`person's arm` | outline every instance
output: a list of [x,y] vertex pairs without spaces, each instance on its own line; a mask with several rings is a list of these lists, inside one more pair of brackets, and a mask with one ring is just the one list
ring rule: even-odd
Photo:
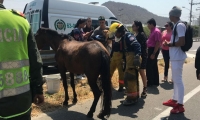
[[[176,42],[175,43],[174,47],[179,47],[184,45],[185,43],[185,37],[186,27],[183,23],[179,23],[176,28],[176,30],[179,40]],[[169,47],[173,47],[173,43],[169,43],[168,45]]]
[[154,50],[152,55],[155,55],[159,49],[161,44],[161,40],[162,42],[161,37],[161,33],[160,32],[156,32],[155,35],[155,40],[156,42]]
[[141,53],[141,46],[139,42],[137,41],[136,37],[132,35],[133,36],[131,36],[128,38],[130,42],[130,44],[133,48],[135,53],[135,55],[139,55],[140,57]]
[[97,29],[95,29],[91,35],[91,38],[94,38],[97,34]]
[[141,38],[140,36],[141,42],[141,51],[142,57],[143,57],[147,56],[143,53],[146,53],[147,49],[147,43],[146,45],[147,38],[145,34],[143,33],[141,33]]
[[[42,97],[44,96],[39,96],[40,98],[39,97],[38,99],[38,95],[42,95],[43,93],[43,87],[42,89],[43,82],[42,73],[43,75],[42,70],[42,60],[36,44],[36,42],[32,32],[31,29],[30,29],[27,40],[28,40],[28,51],[30,66],[30,85],[32,94],[32,98],[33,102],[37,104],[37,103],[39,104],[43,102],[44,98],[43,99],[42,101]],[[39,100],[36,100],[37,99]]]

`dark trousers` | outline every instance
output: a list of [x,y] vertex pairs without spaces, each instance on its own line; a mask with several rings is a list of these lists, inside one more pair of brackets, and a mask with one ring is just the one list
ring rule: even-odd
[[157,61],[158,55],[160,50],[157,51],[155,55],[155,59],[151,59],[150,57],[153,53],[154,51],[154,47],[150,47],[149,49],[148,47],[148,56],[146,69],[147,81],[148,79],[147,84],[148,86],[155,85],[159,85],[159,75]]
[[162,52],[164,60],[165,65],[164,70],[164,76],[168,76],[169,62],[170,58],[169,55],[169,50],[163,50],[162,48]]

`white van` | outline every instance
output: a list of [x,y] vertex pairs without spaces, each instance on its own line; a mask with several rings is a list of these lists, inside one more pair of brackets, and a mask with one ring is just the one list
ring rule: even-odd
[[98,25],[98,18],[99,16],[103,16],[105,17],[107,26],[109,26],[114,22],[119,22],[114,15],[108,8],[104,6],[91,4],[81,3],[71,1],[63,0],[33,0],[33,1],[25,5],[24,13],[26,17],[30,23],[34,34],[35,33],[36,33],[39,27],[44,27],[56,30],[60,33],[64,33],[67,34],[71,32],[79,18],[83,18],[87,19],[89,16],[92,20],[92,25],[95,29]]
[[[106,25],[109,26],[113,23],[116,22],[122,23],[121,22],[117,20],[113,13],[106,7],[101,5],[97,5],[91,4],[81,3],[65,0],[34,0],[31,2],[26,4],[25,8],[23,13],[24,13],[31,26],[33,33],[35,34],[40,27],[44,27],[49,28],[55,30],[59,33],[67,34],[71,32],[79,18],[82,18],[87,19],[89,16],[92,20],[92,26],[95,28],[99,26],[98,19],[99,16],[104,16],[106,20]],[[40,51],[43,61],[44,65],[50,65],[55,64],[54,55],[53,51],[49,51],[50,47],[48,47],[44,50]]]

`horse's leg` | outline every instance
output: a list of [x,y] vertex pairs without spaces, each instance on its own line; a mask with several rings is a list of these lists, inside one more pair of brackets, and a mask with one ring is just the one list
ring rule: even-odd
[[74,73],[71,73],[70,71],[70,75],[71,81],[70,80],[71,84],[71,85],[73,92],[74,99],[73,100],[73,104],[77,103],[77,95],[75,89],[74,77]]
[[63,103],[63,105],[66,105],[67,107],[69,98],[68,93],[68,88],[66,76],[66,71],[65,67],[61,66],[59,66],[60,73],[62,80],[65,93],[65,99]]
[[91,78],[87,76],[88,77],[88,81],[91,88],[94,96],[94,100],[90,109],[87,115],[87,117],[92,118],[93,116],[94,111],[95,113],[96,107],[96,106],[100,97],[101,93],[101,91],[100,91],[98,86],[96,82],[98,77],[98,76],[92,79]]

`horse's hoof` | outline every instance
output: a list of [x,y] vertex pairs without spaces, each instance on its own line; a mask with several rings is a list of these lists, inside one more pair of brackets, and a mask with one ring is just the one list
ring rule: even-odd
[[75,104],[77,103],[77,99],[73,99],[72,103],[73,101],[73,104]]
[[66,102],[63,102],[63,104],[64,106],[68,106],[68,102],[64,101]]
[[100,113],[96,116],[100,119],[105,119],[103,113]]
[[93,113],[88,113],[87,116],[89,118],[93,118]]

